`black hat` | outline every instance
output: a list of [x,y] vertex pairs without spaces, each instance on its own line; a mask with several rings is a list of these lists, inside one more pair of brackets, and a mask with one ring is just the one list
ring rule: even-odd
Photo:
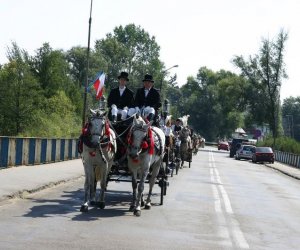
[[152,82],[153,84],[154,82],[152,75],[148,74],[146,74],[144,78],[143,82],[148,81]]
[[118,79],[122,79],[121,78],[128,80],[126,81],[129,81],[128,77],[128,73],[126,72],[121,72],[121,73],[118,77]]

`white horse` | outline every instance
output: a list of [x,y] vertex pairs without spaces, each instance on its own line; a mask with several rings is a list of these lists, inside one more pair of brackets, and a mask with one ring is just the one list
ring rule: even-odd
[[[92,115],[84,129],[81,138],[83,142],[83,148],[82,157],[85,174],[85,180],[84,189],[85,191],[84,202],[81,207],[80,212],[88,212],[88,201],[92,205],[98,205],[102,210],[105,206],[105,193],[107,182],[107,176],[110,171],[117,148],[116,143],[116,137],[114,132],[109,127],[108,121],[104,113],[99,110],[90,110]],[[99,180],[101,188],[98,201],[96,198],[96,188]]]
[[[151,174],[149,182],[149,191],[145,205],[145,209],[151,209],[151,199],[152,190],[154,185],[162,163],[165,145],[165,136],[162,130],[156,127],[151,127],[152,122],[147,123],[140,117],[134,117],[133,123],[130,131],[128,135],[128,166],[132,173],[132,177],[133,199],[130,207],[130,211],[133,211],[136,216],[141,216],[141,203],[143,198],[144,184],[150,170],[151,168]],[[140,181],[138,187],[138,194],[137,191],[137,178],[139,172],[140,177]],[[157,149],[154,144],[159,144]]]

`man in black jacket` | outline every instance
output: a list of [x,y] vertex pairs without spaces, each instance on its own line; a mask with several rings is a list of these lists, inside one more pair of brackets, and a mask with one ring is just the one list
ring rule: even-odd
[[144,87],[137,90],[137,92],[135,98],[135,106],[139,108],[142,115],[148,119],[149,121],[154,120],[155,115],[157,115],[158,111],[161,106],[161,100],[159,91],[155,88],[153,87],[154,81],[152,75],[146,74],[143,81]]
[[182,120],[179,118],[177,118],[175,123],[176,124],[172,125],[172,130],[175,135],[177,135],[180,130],[181,132],[182,128]]
[[111,90],[109,95],[108,98],[108,105],[111,109],[112,121],[116,122],[118,113],[119,114],[121,114],[121,120],[125,120],[127,117],[132,115],[135,113],[134,102],[134,96],[133,91],[126,87],[126,83],[129,81],[127,72],[121,72],[121,73],[118,77],[119,81],[119,85],[118,87]]

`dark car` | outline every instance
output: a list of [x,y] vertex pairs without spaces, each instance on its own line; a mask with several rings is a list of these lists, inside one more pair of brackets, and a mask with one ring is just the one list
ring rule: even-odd
[[247,139],[237,138],[239,139],[235,138],[233,139],[232,140],[230,148],[230,153],[229,155],[232,159],[236,153],[236,151],[240,148],[243,143],[249,143],[249,140]]
[[224,141],[220,141],[218,144],[218,150],[224,150],[229,151],[229,146],[228,142]]
[[274,154],[272,148],[268,147],[256,147],[252,156],[252,162],[256,163],[257,162],[267,162],[274,163]]

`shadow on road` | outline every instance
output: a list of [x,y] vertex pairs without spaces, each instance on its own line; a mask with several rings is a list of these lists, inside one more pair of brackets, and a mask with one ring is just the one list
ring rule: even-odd
[[81,213],[80,208],[83,201],[83,197],[84,193],[83,189],[78,189],[80,190],[69,192],[64,192],[60,199],[45,199],[27,198],[38,205],[33,206],[27,214],[23,215],[24,217],[39,218],[43,218],[61,216],[66,216],[70,218],[75,221],[88,221],[97,220],[100,218],[121,216],[128,215],[132,216],[132,212],[129,212],[129,208],[132,197],[131,192],[125,191],[120,191],[110,190],[106,192],[106,200],[105,198],[106,206],[103,210],[95,206],[89,206],[89,211],[86,213]]

